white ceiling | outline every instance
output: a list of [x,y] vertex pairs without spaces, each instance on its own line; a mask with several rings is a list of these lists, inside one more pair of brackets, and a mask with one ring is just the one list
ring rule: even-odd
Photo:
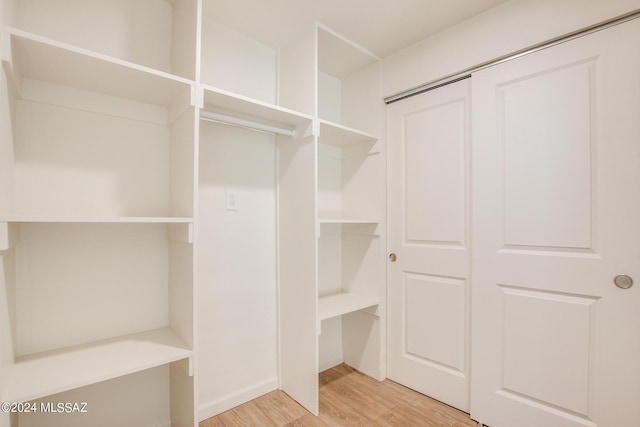
[[383,57],[433,34],[467,19],[507,0],[217,0],[207,3],[205,14],[221,24],[238,31],[269,45],[277,46],[296,36],[307,23],[318,21],[357,44],[367,49],[379,57]]

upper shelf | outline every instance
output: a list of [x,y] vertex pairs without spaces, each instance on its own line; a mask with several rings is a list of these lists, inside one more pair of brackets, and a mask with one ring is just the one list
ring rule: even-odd
[[373,142],[378,138],[374,135],[351,128],[335,123],[320,119],[320,142],[324,144],[336,146],[345,146],[365,142]]
[[3,401],[28,401],[151,368],[191,357],[193,353],[172,330],[164,328],[73,347],[18,358],[15,364],[6,367],[6,380],[0,396]]
[[179,95],[190,89],[192,81],[174,75],[53,40],[16,29],[5,29],[10,40],[10,52],[3,52],[3,61],[7,62],[16,79],[29,78],[117,97],[153,105],[168,106]]
[[210,86],[204,85],[204,109],[210,111],[229,113],[235,116],[252,120],[259,120],[265,124],[293,128],[306,123],[310,123],[313,118],[300,112],[295,111],[273,104],[238,94]]

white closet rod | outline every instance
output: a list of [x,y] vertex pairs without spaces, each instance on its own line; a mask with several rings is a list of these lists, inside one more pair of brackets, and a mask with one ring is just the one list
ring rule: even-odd
[[225,124],[229,124],[247,128],[264,132],[277,134],[291,137],[295,136],[295,130],[287,129],[255,122],[248,120],[207,111],[200,111],[200,118],[206,120]]

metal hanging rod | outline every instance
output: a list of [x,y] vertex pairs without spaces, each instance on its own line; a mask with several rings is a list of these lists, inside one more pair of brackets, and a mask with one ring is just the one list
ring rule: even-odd
[[200,118],[204,120],[220,123],[233,125],[259,131],[269,133],[277,134],[291,137],[295,137],[295,130],[277,127],[240,118],[212,112],[200,110]]
[[640,17],[640,9],[617,17],[550,40],[509,54],[480,64],[461,71],[396,94],[388,97],[384,98],[385,103],[389,104],[450,84],[469,78],[476,72],[532,53],[599,31]]

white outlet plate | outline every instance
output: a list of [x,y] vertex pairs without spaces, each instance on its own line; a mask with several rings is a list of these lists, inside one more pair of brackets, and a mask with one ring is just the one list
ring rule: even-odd
[[225,210],[228,211],[239,211],[239,192],[236,190],[226,190],[225,197]]

